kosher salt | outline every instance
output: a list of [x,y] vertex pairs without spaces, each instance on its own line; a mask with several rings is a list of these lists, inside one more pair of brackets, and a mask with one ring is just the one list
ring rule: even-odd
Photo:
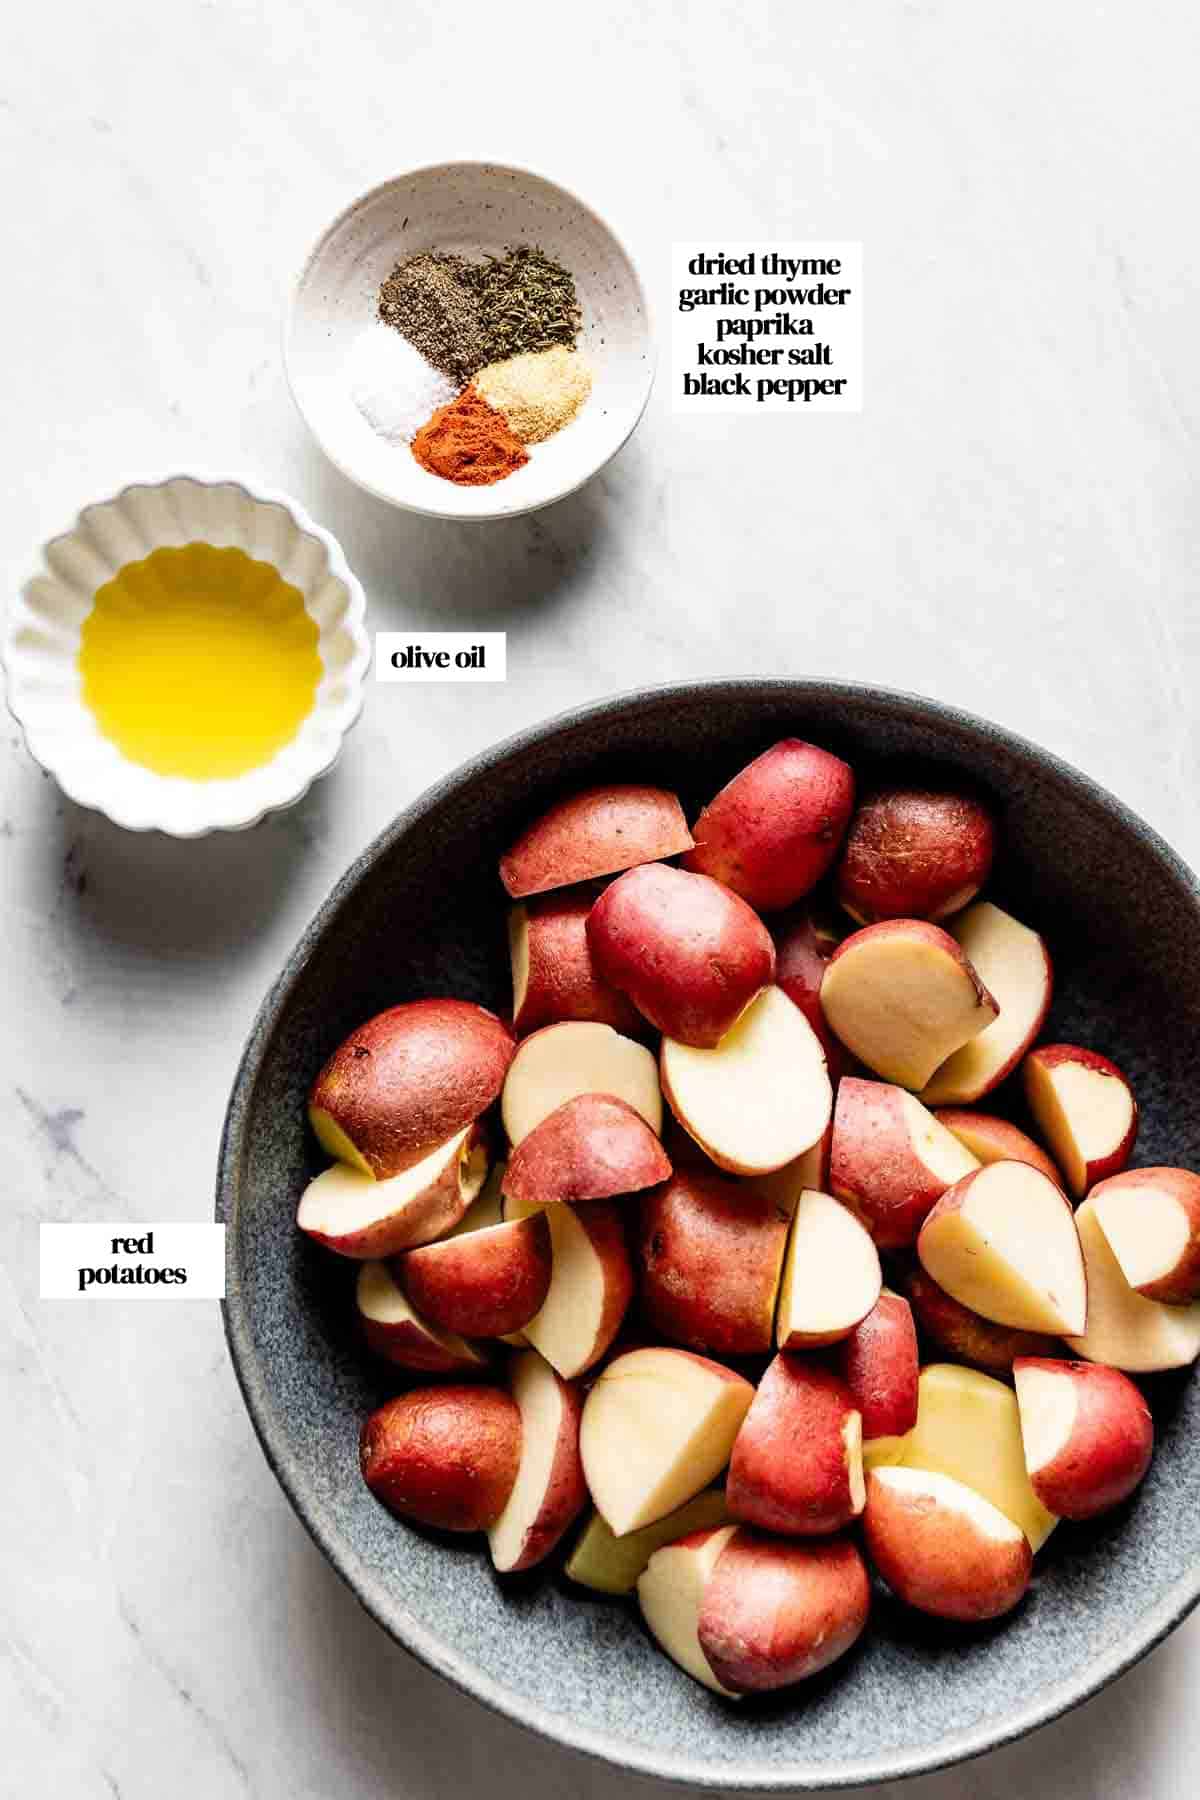
[[455,383],[435,368],[409,341],[393,328],[376,319],[362,330],[351,347],[346,370],[350,396],[370,426],[383,438],[391,443],[408,444],[437,409],[455,399],[459,390]]

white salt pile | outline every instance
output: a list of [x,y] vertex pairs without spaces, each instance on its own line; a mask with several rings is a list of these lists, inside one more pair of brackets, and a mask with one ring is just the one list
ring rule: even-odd
[[407,444],[438,408],[455,399],[459,390],[449,378],[433,367],[411,343],[392,327],[376,320],[366,327],[353,342],[347,362],[347,380],[352,399],[371,427],[388,442]]

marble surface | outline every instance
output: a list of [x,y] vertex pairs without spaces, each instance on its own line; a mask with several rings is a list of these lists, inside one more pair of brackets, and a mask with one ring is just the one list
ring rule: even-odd
[[[42,539],[127,476],[193,466],[248,472],[292,492],[338,535],[367,589],[374,626],[507,629],[510,679],[504,687],[375,688],[342,764],[299,808],[249,835],[189,845],[130,837],[64,804],[5,730],[0,823],[5,1018],[0,1124],[7,1163],[0,1374],[9,1433],[0,1498],[2,1792],[70,1800],[186,1795],[404,1796],[652,1792],[548,1749],[454,1694],[384,1640],[310,1546],[268,1471],[236,1393],[214,1305],[42,1304],[35,1289],[38,1220],[206,1217],[224,1099],[244,1031],[288,947],[350,857],[406,800],[472,750],[571,703],[673,676],[781,671],[863,678],[950,699],[1037,738],[1112,788],[1196,863],[1200,368],[1194,75],[1200,28],[1185,7],[1150,4],[1134,23],[1116,7],[1017,0],[997,14],[925,0],[842,8],[385,4],[383,0],[191,0],[100,9],[65,0],[0,20],[0,124],[7,197],[4,567],[10,592]],[[402,517],[352,490],[307,442],[283,385],[277,342],[282,295],[312,236],[348,197],[394,169],[457,154],[524,161],[579,189],[619,224],[664,303],[671,237],[861,237],[866,247],[867,410],[858,418],[676,420],[661,386],[638,436],[600,479],[552,511],[489,529]],[[911,1783],[910,1800],[1029,1793],[1176,1800],[1200,1778],[1200,1621],[1193,1620],[1141,1667],[1074,1717],[961,1773]]]

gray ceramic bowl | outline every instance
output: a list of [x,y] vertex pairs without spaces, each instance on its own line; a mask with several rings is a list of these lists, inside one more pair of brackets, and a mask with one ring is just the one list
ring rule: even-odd
[[657,779],[698,804],[755,752],[791,732],[830,746],[858,765],[910,756],[976,778],[1002,806],[1007,844],[994,893],[1050,936],[1060,980],[1048,1031],[1104,1049],[1130,1074],[1144,1109],[1138,1160],[1200,1166],[1200,1115],[1189,1102],[1200,1048],[1200,908],[1196,880],[1155,834],[1106,793],[1041,750],[976,719],[906,695],[819,683],[744,680],[666,689],[613,700],[537,727],[477,759],[418,800],[350,869],[295,950],[255,1023],[233,1091],[220,1161],[218,1216],[229,1222],[227,1332],[245,1398],[271,1464],[308,1529],[373,1617],[398,1641],[473,1697],[558,1742],[621,1766],[715,1789],[797,1789],[866,1782],[939,1767],[1015,1738],[1086,1698],[1141,1656],[1186,1615],[1200,1593],[1200,1383],[1166,1376],[1149,1385],[1160,1439],[1151,1474],[1133,1503],[1089,1527],[1060,1526],[1041,1557],[1030,1596],[1012,1619],[987,1629],[943,1629],[900,1612],[881,1591],[867,1638],[836,1670],[783,1697],[732,1707],[695,1685],[649,1644],[633,1608],[573,1590],[557,1572],[502,1585],[477,1541],[436,1541],[393,1520],[369,1495],[356,1474],[359,1421],[396,1386],[356,1348],[352,1328],[352,1267],[314,1249],[293,1230],[295,1199],[317,1160],[303,1124],[304,1091],[326,1054],[363,1016],[417,994],[458,994],[502,1009],[509,992],[497,855],[523,823],[563,789],[603,777]]

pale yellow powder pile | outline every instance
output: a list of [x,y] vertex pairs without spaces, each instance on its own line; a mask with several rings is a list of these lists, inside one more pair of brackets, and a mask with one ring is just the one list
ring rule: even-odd
[[541,351],[524,353],[486,367],[475,376],[474,386],[487,402],[503,414],[512,433],[524,443],[538,443],[553,435],[575,417],[591,392],[592,372],[586,360],[579,352],[558,346]]

